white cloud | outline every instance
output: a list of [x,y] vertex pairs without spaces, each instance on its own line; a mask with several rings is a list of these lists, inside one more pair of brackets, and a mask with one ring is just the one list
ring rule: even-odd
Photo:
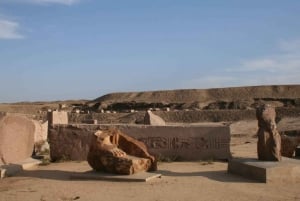
[[[242,61],[240,66],[239,69],[241,71],[260,71],[275,72],[279,73],[288,71],[292,72],[295,71],[299,72],[300,66],[300,38],[299,40],[281,41],[279,44],[278,53],[273,55],[268,55],[264,57],[251,59],[249,60]],[[238,70],[236,69],[230,69],[233,70]]]
[[300,53],[300,39],[296,39],[296,40],[285,41],[281,41],[279,45],[280,49],[284,51],[289,52],[294,54],[295,53]]
[[79,2],[81,0],[5,0],[2,2],[11,3],[24,3],[41,4],[59,4],[68,5],[72,5]]
[[75,3],[79,2],[79,0],[30,0],[34,3],[54,3],[67,5],[71,5]]
[[24,36],[18,32],[19,26],[20,25],[16,22],[7,20],[1,20],[0,18],[0,39],[20,39],[24,38]]
[[238,86],[268,85],[293,84],[300,84],[300,40],[291,40],[289,41],[282,41],[279,43],[277,53],[264,56],[257,58],[249,59],[242,61],[238,67],[225,69],[226,70],[215,71],[215,74],[205,74],[205,72],[194,79],[186,80],[182,83],[181,82],[181,87],[186,88],[206,88]]

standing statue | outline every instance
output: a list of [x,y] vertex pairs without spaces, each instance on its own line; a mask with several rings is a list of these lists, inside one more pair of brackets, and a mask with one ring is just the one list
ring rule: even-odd
[[257,108],[256,112],[256,116],[258,120],[258,126],[259,128],[257,133],[258,137],[258,142],[257,146],[258,158],[259,160],[268,161],[281,161],[281,137],[277,129],[275,120],[276,114],[275,110],[271,105],[265,104]]
[[146,146],[141,142],[127,135],[116,129],[109,129],[105,130],[99,130],[93,135],[88,155],[87,160],[89,164],[94,170],[108,172],[118,174],[123,174],[128,175],[144,171],[153,171],[157,170],[157,162],[154,156],[150,155],[147,150]]

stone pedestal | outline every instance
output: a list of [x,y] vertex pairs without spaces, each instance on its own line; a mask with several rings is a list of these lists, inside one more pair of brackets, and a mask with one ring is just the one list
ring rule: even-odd
[[246,178],[255,180],[266,183],[300,183],[300,160],[293,159],[282,157],[282,161],[278,162],[274,161],[260,161],[256,159],[247,158],[237,159],[232,159],[228,164],[228,172],[242,176]]
[[111,157],[107,156],[99,157],[99,158],[105,166],[104,166],[100,169],[97,171],[103,171],[103,167],[105,172],[107,172],[124,175],[131,175],[136,173],[143,172],[147,171],[150,167],[151,163],[150,159],[134,157],[135,156],[126,155],[128,156],[118,158],[116,157]]

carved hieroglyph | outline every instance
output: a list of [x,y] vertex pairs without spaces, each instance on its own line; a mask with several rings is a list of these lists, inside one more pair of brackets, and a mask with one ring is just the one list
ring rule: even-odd
[[256,116],[258,121],[258,126],[259,128],[257,133],[258,137],[257,150],[258,154],[258,158],[259,160],[268,161],[281,161],[281,138],[279,133],[277,130],[275,119],[276,115],[275,109],[270,105],[266,104],[257,108],[256,112]]

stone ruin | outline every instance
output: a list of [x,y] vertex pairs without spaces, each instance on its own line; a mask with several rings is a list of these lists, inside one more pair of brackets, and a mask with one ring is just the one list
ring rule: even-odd
[[145,115],[144,118],[144,124],[147,125],[159,126],[163,126],[167,124],[166,123],[162,118],[157,115],[153,114],[150,110],[148,110]]
[[129,175],[140,172],[147,171],[153,171],[157,170],[157,163],[155,157],[150,155],[147,150],[146,146],[142,143],[116,129],[108,129],[106,130],[99,130],[93,135],[90,146],[89,152],[87,158],[88,163],[94,170],[98,171],[102,171],[111,173]]
[[268,105],[263,105],[259,107],[258,107],[256,111],[256,115],[258,122],[258,126],[259,128],[257,133],[258,139],[257,147],[258,157],[259,160],[268,161],[281,161],[281,137],[278,131],[277,132],[277,128],[275,120],[276,114],[275,110],[272,106]]
[[30,119],[24,115],[16,114],[2,113],[0,116],[0,165],[2,165],[20,162],[31,157],[34,152],[38,152],[43,149],[42,145],[44,145],[47,140],[48,123],[46,122],[44,123]]

